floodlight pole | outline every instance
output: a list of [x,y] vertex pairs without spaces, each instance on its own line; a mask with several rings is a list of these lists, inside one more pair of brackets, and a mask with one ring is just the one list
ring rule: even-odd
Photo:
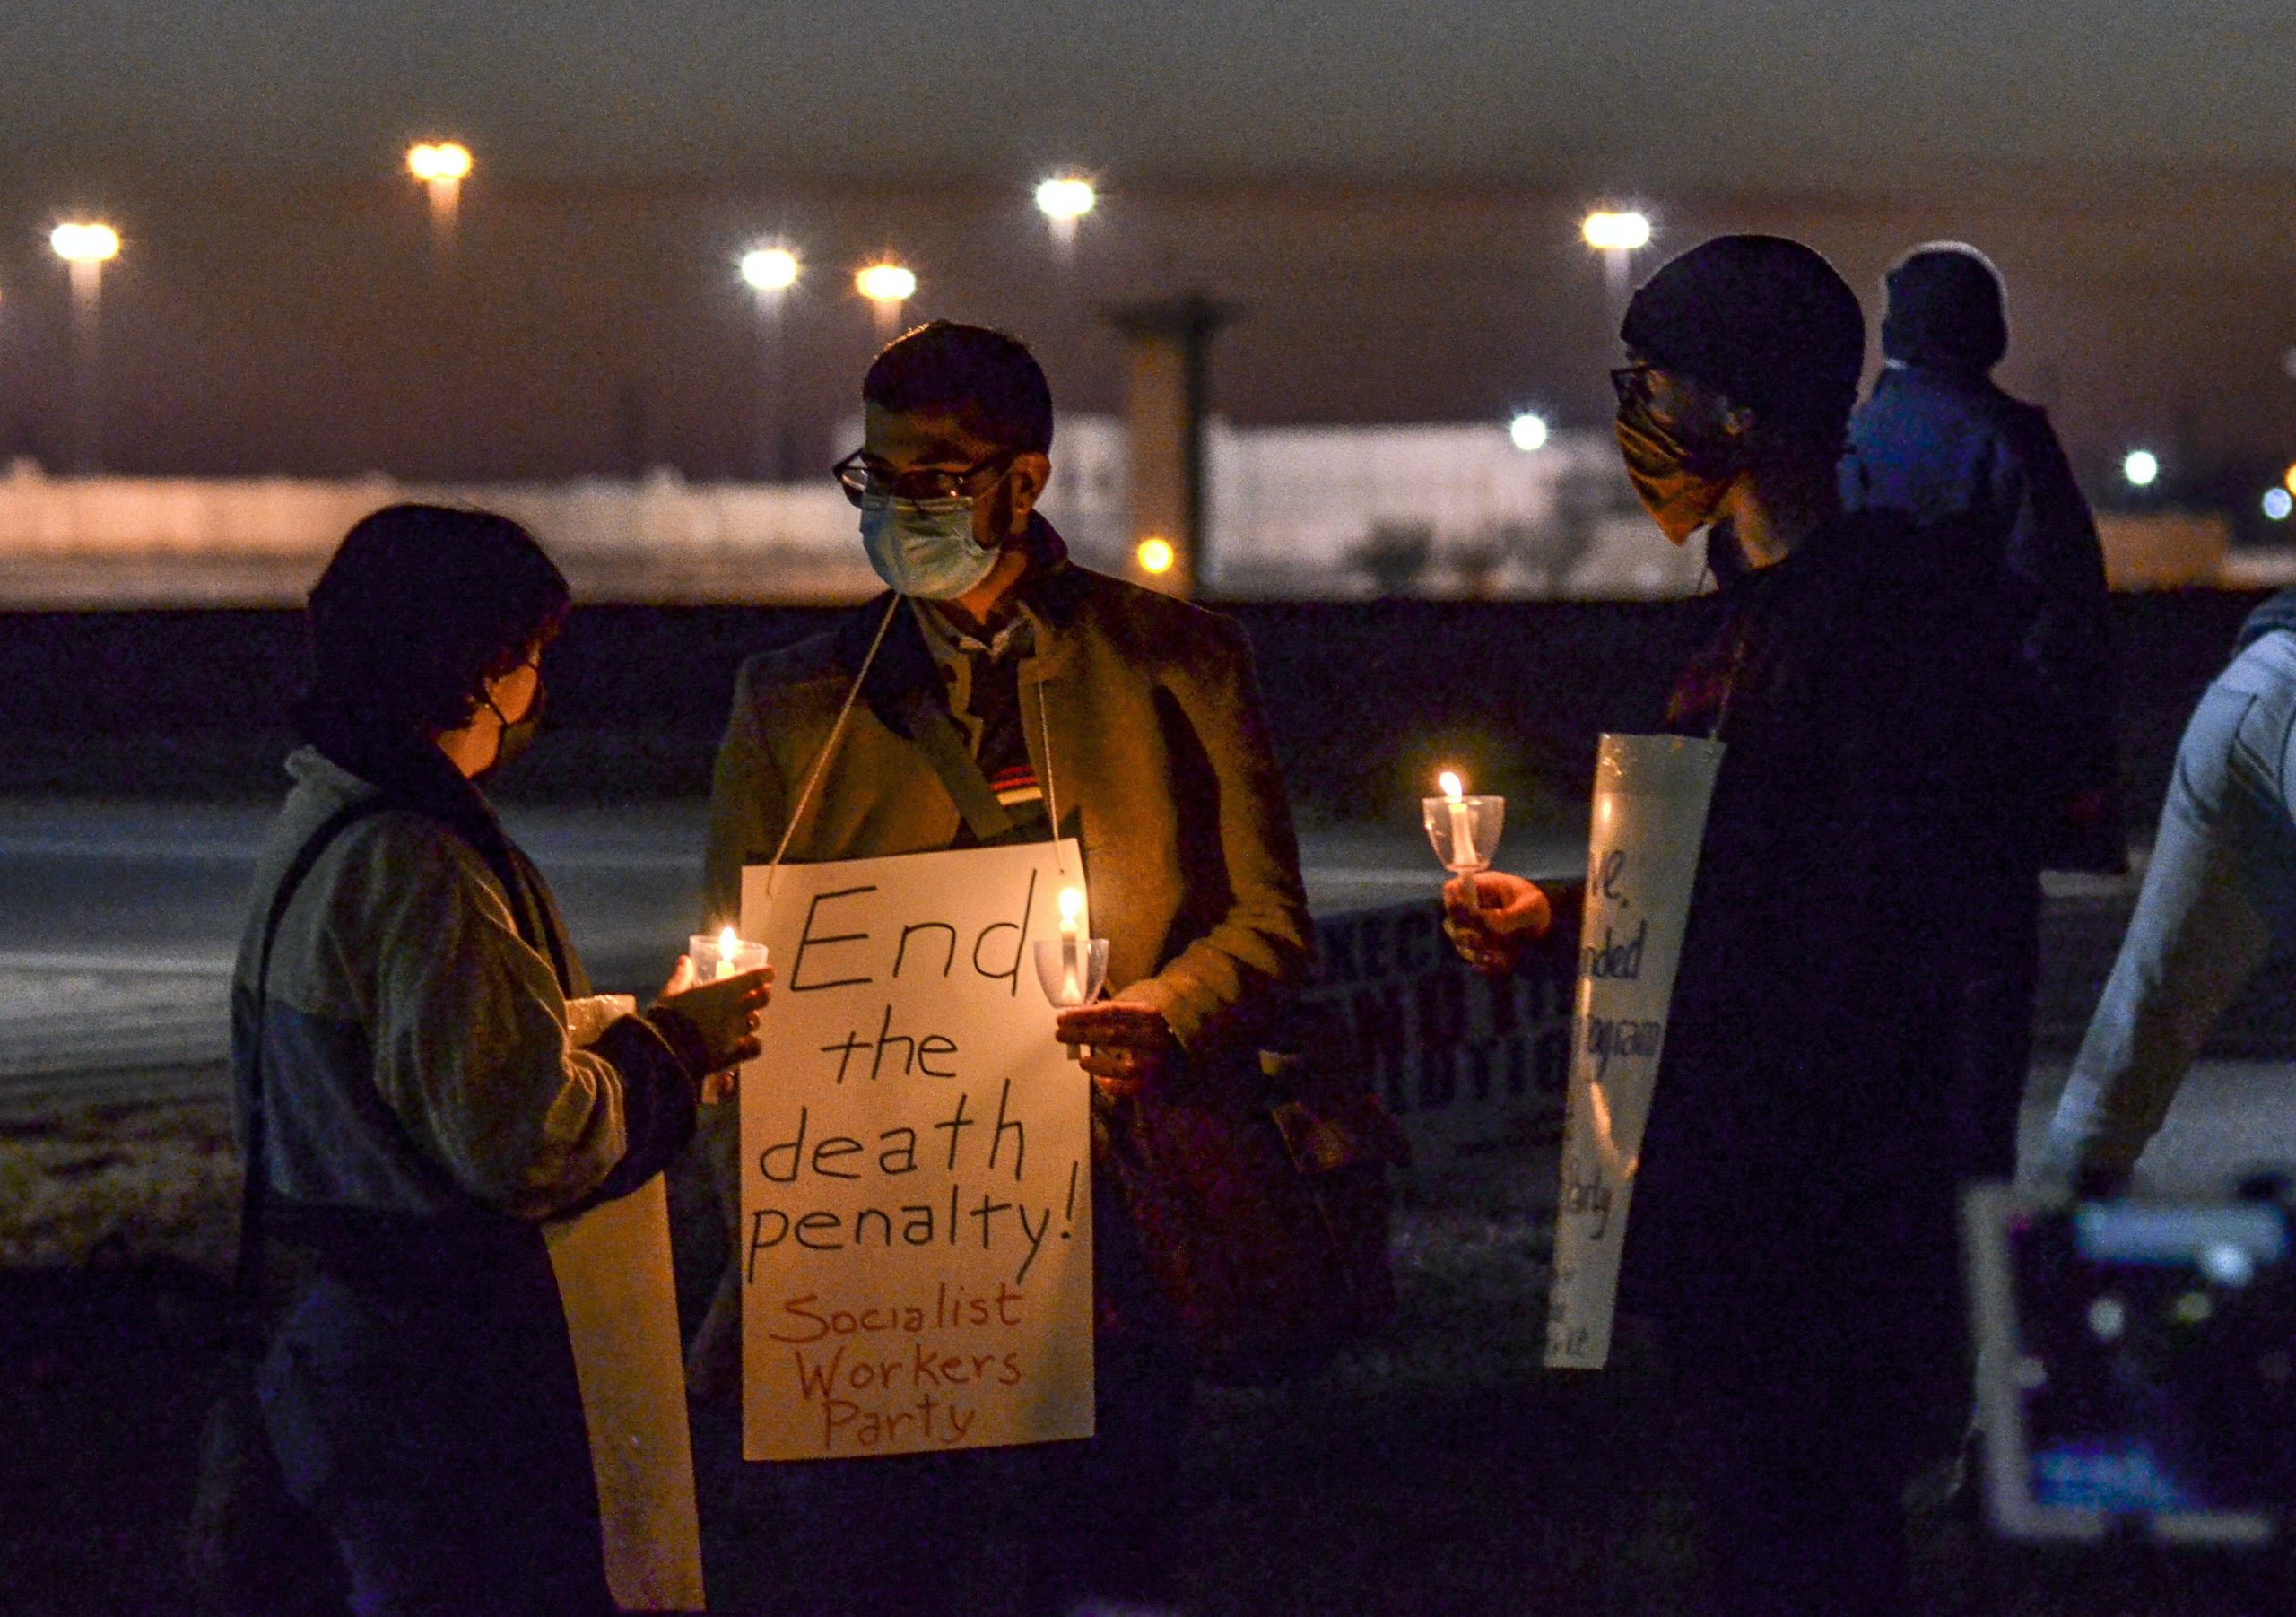
[[[1220,330],[1243,312],[1239,306],[1215,300],[1200,290],[1178,297],[1121,306],[1106,312],[1126,341],[1132,571],[1151,586],[1183,597],[1191,596],[1207,569],[1205,551],[1206,500],[1205,448],[1212,342]],[[1161,538],[1170,545],[1170,564],[1152,575],[1140,566],[1141,546]]]

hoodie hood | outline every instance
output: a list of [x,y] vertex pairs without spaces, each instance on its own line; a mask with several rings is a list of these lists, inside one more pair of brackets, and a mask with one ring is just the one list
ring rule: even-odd
[[2266,635],[2277,631],[2296,631],[2296,586],[2279,591],[2259,604],[2244,622],[2236,639],[2233,650],[2236,656]]

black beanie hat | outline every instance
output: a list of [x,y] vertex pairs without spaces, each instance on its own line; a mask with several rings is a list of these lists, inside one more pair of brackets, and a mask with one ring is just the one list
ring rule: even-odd
[[2001,279],[1991,263],[1979,250],[1962,244],[1940,242],[1916,248],[1885,277],[1887,309],[1881,339],[1884,356],[1909,365],[1952,370],[1987,372],[2005,355],[2008,337]]
[[1622,341],[1654,363],[1713,386],[1773,424],[1802,436],[1839,438],[1856,398],[1866,345],[1864,315],[1853,289],[1822,255],[1799,242],[1770,235],[1740,234],[1717,237],[1669,261],[1636,291],[1621,326]]

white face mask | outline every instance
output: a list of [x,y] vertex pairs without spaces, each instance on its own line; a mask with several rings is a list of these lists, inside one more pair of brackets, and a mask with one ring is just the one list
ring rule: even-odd
[[864,545],[874,569],[883,582],[900,595],[928,600],[954,600],[977,587],[996,567],[1000,551],[981,546],[973,539],[972,500],[958,499],[914,501],[874,498],[863,502],[859,526]]

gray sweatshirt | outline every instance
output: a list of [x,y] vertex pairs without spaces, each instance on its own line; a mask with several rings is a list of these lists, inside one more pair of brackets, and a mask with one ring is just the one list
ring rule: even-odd
[[[672,1157],[692,1129],[695,1085],[706,1059],[689,1025],[673,1015],[603,1017],[578,999],[588,987],[568,951],[570,982],[561,986],[550,959],[519,937],[506,893],[475,848],[437,820],[395,807],[358,821],[341,833],[309,872],[283,917],[272,958],[262,1025],[269,1188],[275,1196],[317,1205],[446,1217],[481,1208],[531,1221],[636,1187]],[[309,747],[288,760],[294,786],[257,861],[255,909],[241,944],[234,986],[234,1045],[244,1141],[258,952],[273,892],[309,835],[342,807],[373,795],[374,787]],[[522,872],[549,926],[563,931],[546,888],[529,864]],[[604,1029],[578,1047],[569,1016]]]

